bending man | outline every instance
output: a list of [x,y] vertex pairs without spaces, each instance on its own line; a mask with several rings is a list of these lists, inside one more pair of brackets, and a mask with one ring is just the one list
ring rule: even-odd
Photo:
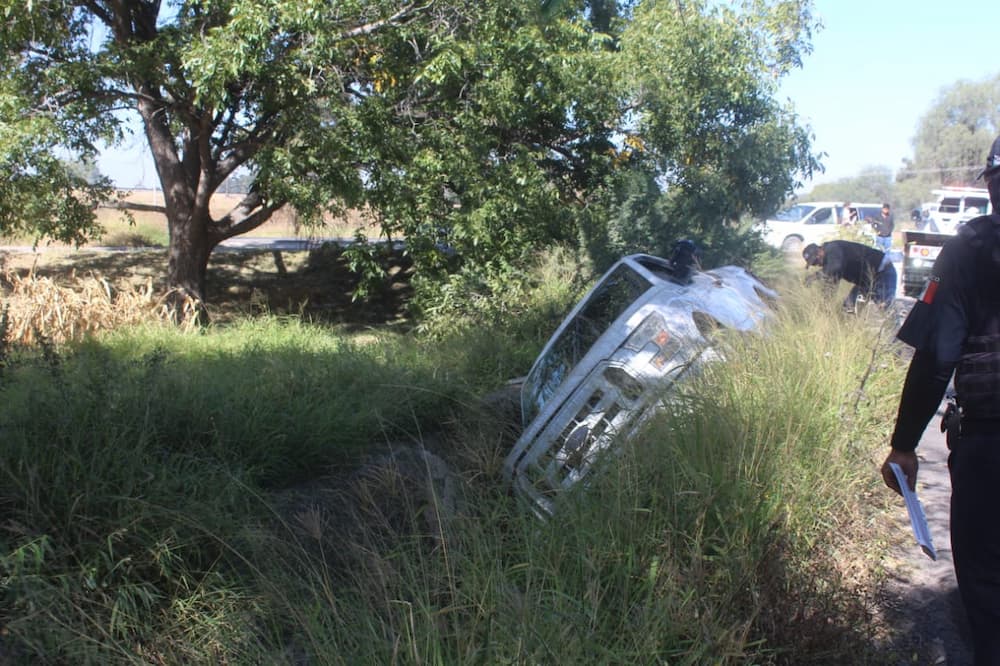
[[854,285],[844,302],[845,310],[853,311],[860,294],[884,307],[890,305],[895,299],[897,284],[896,272],[888,254],[874,248],[851,241],[835,240],[818,245],[810,244],[803,251],[807,269],[811,266],[819,266],[822,270],[809,276],[808,281],[820,276],[833,287],[842,279]]

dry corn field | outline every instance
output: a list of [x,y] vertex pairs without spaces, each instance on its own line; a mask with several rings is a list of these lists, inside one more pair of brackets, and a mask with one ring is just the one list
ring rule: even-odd
[[[168,253],[162,249],[115,252],[87,250],[46,250],[36,253],[0,246],[0,311],[7,309],[8,342],[35,343],[37,330],[46,341],[63,342],[120,326],[168,321],[166,301],[177,307],[177,295],[167,290]],[[313,250],[273,252],[268,250],[218,253],[209,260],[204,308],[212,325],[223,325],[262,315],[299,316],[310,322],[367,327],[391,323],[405,325],[411,265],[401,254],[385,259],[387,280],[384,289],[358,300],[353,296],[359,277],[342,254],[323,247]],[[180,303],[184,327],[196,328],[194,303]]]
[[7,269],[0,277],[0,291],[5,292],[2,307],[6,316],[7,343],[30,345],[43,340],[58,344],[122,326],[153,322],[169,322],[169,310],[165,307],[163,294],[155,294],[151,278],[144,286],[125,282],[117,285],[97,273],[83,276],[72,273],[66,286],[59,285],[50,278],[36,275],[33,271],[23,275]]

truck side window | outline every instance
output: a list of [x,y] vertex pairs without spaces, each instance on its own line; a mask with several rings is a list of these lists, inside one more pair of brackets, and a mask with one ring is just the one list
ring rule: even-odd
[[832,208],[821,208],[823,209],[818,209],[813,217],[808,223],[813,224],[826,224],[832,222]]
[[986,212],[989,201],[988,199],[980,198],[967,198],[965,201],[966,207],[965,211],[969,213],[978,214],[982,214]]

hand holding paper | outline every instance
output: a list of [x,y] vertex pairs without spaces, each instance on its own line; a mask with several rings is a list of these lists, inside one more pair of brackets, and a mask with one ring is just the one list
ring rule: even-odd
[[913,531],[917,542],[925,553],[933,560],[937,559],[930,532],[922,506],[914,491],[910,490],[906,477],[899,465],[895,463],[889,463],[903,495]]

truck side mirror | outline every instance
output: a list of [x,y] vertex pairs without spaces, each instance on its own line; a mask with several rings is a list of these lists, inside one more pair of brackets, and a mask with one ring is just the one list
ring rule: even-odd
[[913,209],[910,215],[910,219],[913,221],[919,221],[921,218],[921,213],[920,209]]

